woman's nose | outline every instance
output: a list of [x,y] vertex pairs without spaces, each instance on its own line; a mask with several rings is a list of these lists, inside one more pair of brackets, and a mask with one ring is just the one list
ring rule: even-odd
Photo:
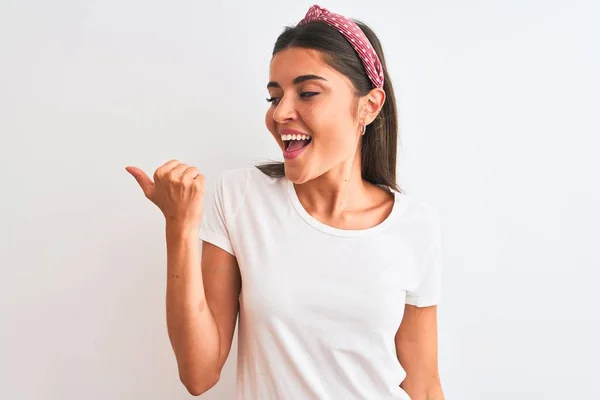
[[286,100],[284,96],[277,105],[273,114],[273,118],[276,122],[280,123],[287,122],[291,120],[294,120],[297,116],[294,105],[294,102],[290,99]]

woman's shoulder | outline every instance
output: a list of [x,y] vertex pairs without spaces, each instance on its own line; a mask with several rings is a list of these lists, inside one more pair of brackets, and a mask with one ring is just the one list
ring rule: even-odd
[[250,166],[244,166],[240,167],[229,168],[224,170],[217,175],[217,181],[221,181],[225,183],[239,183],[248,179],[248,175],[250,172]]
[[209,190],[208,196],[212,196],[216,208],[221,209],[224,214],[232,221],[241,209],[254,210],[259,206],[263,206],[267,199],[279,198],[274,193],[280,193],[283,186],[277,184],[282,178],[271,177],[265,174],[254,165],[235,167],[224,170],[217,175],[214,190]]
[[397,195],[402,199],[403,206],[402,223],[411,226],[413,230],[428,237],[439,233],[441,222],[441,217],[439,212],[435,206],[425,200],[402,193]]
[[273,190],[278,191],[283,186],[280,184],[283,177],[274,177],[266,174],[254,165],[246,165],[248,166],[237,167],[224,170],[218,175],[216,180],[215,191],[221,195],[232,199],[237,203],[244,201],[249,197],[253,199],[262,198],[269,195]]
[[219,174],[217,180],[220,184],[228,186],[238,187],[248,184],[248,182],[253,182],[257,184],[261,183],[266,184],[279,182],[284,177],[275,177],[268,175],[262,171],[255,165],[248,165],[244,166],[231,168],[225,170]]
[[439,219],[439,214],[437,209],[431,204],[425,200],[409,195],[404,194],[400,196],[404,196],[406,204],[406,209],[407,213],[413,217],[418,219],[431,221],[434,220]]

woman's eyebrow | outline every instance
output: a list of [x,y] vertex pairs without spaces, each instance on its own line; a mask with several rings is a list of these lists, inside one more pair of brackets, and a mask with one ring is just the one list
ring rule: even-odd
[[[310,74],[308,75],[302,75],[297,77],[293,80],[293,84],[296,85],[304,82],[310,80],[320,80],[327,81],[325,78],[317,75]],[[272,81],[267,84],[267,88],[281,88],[281,87],[278,82],[274,81]]]

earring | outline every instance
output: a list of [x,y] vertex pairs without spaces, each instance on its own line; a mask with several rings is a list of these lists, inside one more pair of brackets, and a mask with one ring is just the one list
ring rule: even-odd
[[364,135],[366,131],[366,126],[364,123],[362,126],[362,131],[361,135]]

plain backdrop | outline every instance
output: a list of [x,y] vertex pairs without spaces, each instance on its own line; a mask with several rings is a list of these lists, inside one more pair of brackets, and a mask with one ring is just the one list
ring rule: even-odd
[[[0,3],[0,398],[8,400],[135,400],[190,399],[179,379],[165,324],[166,255],[163,214],[147,200],[124,166],[137,165],[150,175],[164,162],[175,158],[196,166],[206,175],[209,195],[218,174],[228,169],[282,157],[264,124],[270,51],[283,26],[299,22],[312,1],[183,1],[99,0],[27,1],[5,0]],[[594,1],[325,1],[319,5],[366,22],[379,34],[396,91],[400,115],[399,184],[408,194],[433,205],[442,216],[444,299],[439,308],[440,372],[447,400],[564,399],[600,399],[600,388],[597,384],[600,329],[600,253],[599,124],[600,6]],[[218,384],[201,398],[216,400],[234,398],[236,343]]]

